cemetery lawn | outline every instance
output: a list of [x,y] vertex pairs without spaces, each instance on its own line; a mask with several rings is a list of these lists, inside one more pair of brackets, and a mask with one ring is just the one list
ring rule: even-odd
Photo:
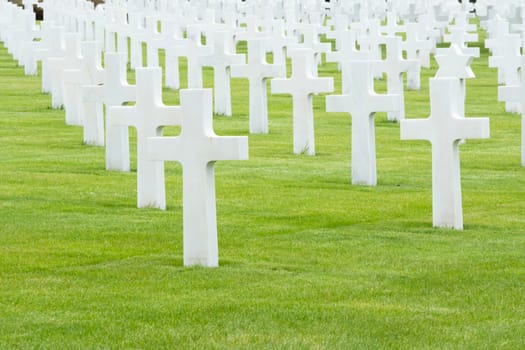
[[[215,349],[519,349],[525,345],[525,170],[520,164],[520,116],[504,112],[504,104],[497,102],[496,70],[487,68],[487,51],[472,66],[477,78],[467,82],[467,116],[490,116],[491,139],[471,140],[460,146],[465,231],[432,228],[430,143],[420,141],[399,141],[399,125],[387,122],[385,114],[376,114],[378,187],[360,187],[350,185],[350,116],[324,112],[324,96],[315,96],[316,157],[292,154],[291,96],[269,95],[270,135],[249,135],[250,161],[217,162],[216,179],[220,269],[182,267],[181,168],[177,163],[166,163],[168,211],[136,209],[136,159],[132,158],[132,173],[105,172],[103,148],[82,145],[82,128],[64,125],[64,111],[50,109],[51,97],[40,93],[40,77],[26,77],[2,46],[0,50],[0,348]],[[248,135],[247,80],[233,79],[233,118],[214,117],[215,131],[220,135]],[[432,68],[423,70],[421,91],[406,91],[406,111],[409,118],[429,116],[428,79],[437,69],[434,60]],[[335,76],[338,92],[341,82],[334,65],[323,65],[319,76]],[[178,92],[164,89],[166,104],[178,104]],[[206,86],[211,87],[211,71],[205,71]],[[377,91],[384,91],[384,82],[377,82]],[[167,134],[175,134],[180,130],[169,128]]]

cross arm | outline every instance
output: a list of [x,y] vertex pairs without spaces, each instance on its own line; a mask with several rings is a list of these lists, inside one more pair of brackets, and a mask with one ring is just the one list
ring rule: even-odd
[[108,109],[108,113],[107,117],[109,122],[108,124],[114,126],[136,126],[136,114],[134,106],[113,106]]
[[147,143],[148,141],[148,158],[153,161],[175,161],[182,162],[184,158],[183,153],[190,151],[184,149],[183,144],[184,146],[183,140],[179,137],[149,137]]
[[522,87],[520,86],[499,86],[498,89],[498,99],[499,101],[510,102],[518,102],[522,105],[524,100],[525,102],[525,95]]
[[282,78],[275,78],[270,81],[271,88],[271,92],[274,94],[289,94],[291,91],[291,87],[295,86],[294,82],[290,79]]
[[159,126],[177,126],[181,125],[182,118],[181,111],[181,106],[164,106],[155,113],[155,117],[157,121]]
[[267,69],[263,72],[263,74],[266,79],[269,78],[284,78],[286,70],[284,65],[276,64],[271,64],[266,65]]
[[78,83],[81,79],[82,73],[80,69],[67,69],[63,71],[63,79],[64,83]]
[[502,65],[505,60],[506,59],[502,56],[489,56],[488,61],[488,66],[491,68],[497,68]]
[[329,77],[325,77],[327,78],[316,78],[312,85],[312,92],[315,93],[324,93],[333,92],[334,90],[334,83],[333,78]]
[[347,95],[329,95],[327,96],[326,97],[326,111],[329,112],[344,112],[351,113],[351,112],[348,107],[348,102],[349,96]]
[[457,127],[455,129],[457,133],[456,135],[456,139],[465,139],[486,138],[490,138],[490,133],[489,118],[456,118]]
[[83,100],[87,102],[103,102],[103,86],[99,85],[85,85],[81,87],[81,92]]
[[332,51],[326,53],[326,61],[329,62],[334,62],[341,63],[344,61],[344,57],[342,52],[340,51]]
[[361,101],[361,103],[365,103],[371,106],[373,106],[373,110],[370,112],[387,112],[398,111],[400,108],[400,101],[398,95],[394,94],[377,94],[373,92],[367,97],[367,101]]
[[248,137],[244,136],[218,136],[211,138],[210,146],[211,156],[212,161],[229,160],[248,160]]
[[401,140],[427,140],[432,142],[431,132],[429,132],[429,119],[404,119],[400,121],[400,136]]
[[417,60],[406,60],[402,66],[401,69],[403,72],[417,72],[420,68],[420,62]]
[[249,78],[250,76],[250,70],[247,64],[236,64],[230,66],[230,73],[232,77],[245,78]]

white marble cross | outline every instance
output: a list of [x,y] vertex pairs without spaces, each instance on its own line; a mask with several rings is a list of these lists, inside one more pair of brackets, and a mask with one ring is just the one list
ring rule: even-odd
[[130,63],[131,68],[135,69],[135,68],[143,66],[143,51],[142,44],[145,40],[146,29],[143,25],[144,18],[142,13],[135,12],[131,12],[128,14],[129,20],[129,24],[127,32],[127,36],[129,36]]
[[458,27],[460,28],[456,28],[452,27],[454,28],[449,28],[450,34],[444,34],[444,41],[447,42],[458,45],[464,54],[471,55],[475,57],[480,57],[480,51],[478,47],[468,47],[466,42],[474,42],[478,40],[478,33],[470,33],[465,31],[464,28]]
[[231,103],[230,70],[231,65],[238,64],[243,64],[245,59],[243,54],[236,54],[230,51],[230,45],[228,45],[228,41],[233,39],[229,37],[231,35],[226,31],[218,31],[213,34],[213,54],[202,58],[201,62],[204,67],[209,66],[214,68],[214,109],[217,114],[228,116],[232,116]]
[[137,131],[137,207],[142,208],[158,208],[162,210],[166,208],[165,196],[164,165],[163,161],[151,161],[148,156],[148,144],[147,139],[150,137],[161,136],[163,126],[180,126],[180,108],[176,106],[165,106],[162,101],[162,71],[160,67],[136,68],[136,85],[137,93],[135,106],[124,106],[110,107],[108,115],[110,125],[125,126],[134,126]]
[[294,33],[288,33],[285,27],[284,20],[280,19],[276,19],[272,21],[272,27],[271,40],[269,40],[269,48],[273,55],[273,63],[275,64],[282,65],[285,69],[284,75],[286,73],[286,51],[287,47],[297,42],[297,37],[292,34]]
[[157,16],[147,16],[145,19],[146,24],[145,29],[143,36],[144,43],[146,43],[146,67],[160,67],[159,60],[159,43],[161,43],[167,39],[158,29],[159,20]]
[[292,95],[293,113],[293,149],[295,154],[300,154],[315,155],[314,117],[313,112],[313,94],[321,93],[332,92],[334,88],[333,83],[333,78],[317,78],[317,66],[315,62],[315,53],[313,49],[303,48],[301,49],[288,49],[288,55],[292,61],[292,75],[290,79],[280,78],[271,80],[271,87],[272,93],[288,93]]
[[398,110],[399,100],[397,96],[387,95],[379,95],[375,93],[373,88],[374,84],[371,68],[371,63],[367,61],[351,61],[353,62],[344,63],[350,67],[346,68],[349,72],[347,85],[351,86],[350,91],[341,95],[331,95],[326,97],[326,108],[327,112],[345,112],[351,114],[352,120],[352,183],[356,185],[362,185],[375,186],[377,183],[376,164],[376,156],[374,118],[375,112],[384,112]]
[[202,61],[204,57],[212,55],[212,48],[209,46],[202,45],[201,40],[201,28],[197,25],[193,25],[187,27],[187,39],[183,40],[185,46],[184,53],[181,55],[187,57],[188,88],[202,88],[203,84],[202,65]]
[[165,85],[167,88],[179,90],[180,88],[180,74],[179,59],[182,55],[181,51],[184,47],[180,40],[176,41],[178,42],[168,40],[166,41],[165,52]]
[[498,87],[498,100],[502,101],[515,103],[518,104],[522,115],[521,126],[521,165],[525,167],[525,78],[523,74],[525,71],[525,56],[521,56],[521,70],[522,74],[520,80],[514,85],[506,86],[502,86]]
[[[47,62],[49,69],[51,84],[52,106],[54,108],[60,108],[64,102],[64,94],[63,71],[66,69],[78,69],[81,63],[80,36],[78,33],[67,33],[65,36],[65,51],[62,57],[48,57]],[[66,120],[66,123],[70,125],[79,125],[76,120]]]
[[354,30],[347,30],[339,35],[340,48],[336,51],[326,53],[326,58],[327,62],[337,62],[342,74],[341,81],[342,79],[342,93],[347,94],[351,91],[350,80],[349,76],[350,72],[348,68],[350,66],[344,63],[359,60],[368,60],[370,57],[370,53],[367,48],[361,48],[361,50],[357,50],[357,32]]
[[183,180],[183,232],[184,266],[198,265],[213,267],[218,266],[218,241],[217,234],[214,162],[224,160],[248,160],[248,137],[234,137],[218,136],[213,132],[212,105],[212,91],[207,89],[181,90],[180,95],[182,122],[182,130],[180,136],[174,137],[155,137],[149,139],[149,153],[150,159],[158,161],[177,161],[182,164]]
[[284,76],[284,65],[274,65],[266,63],[266,39],[253,39],[248,41],[248,59],[246,64],[234,65],[231,66],[231,77],[244,77],[249,79],[249,125],[250,133],[268,134],[267,89],[266,79]]
[[127,11],[122,8],[115,8],[111,10],[111,15],[105,25],[105,52],[125,52],[127,55],[128,49],[128,35],[124,34],[128,31],[129,27],[127,21]]
[[503,53],[503,47],[505,42],[505,38],[509,35],[509,21],[498,18],[493,20],[490,30],[487,31],[487,37],[485,41],[485,46],[493,55],[497,56],[501,56]]
[[[105,64],[102,84],[82,87],[82,99],[88,103],[95,103],[104,104],[107,112],[110,107],[119,106],[126,102],[136,101],[136,86],[128,84],[126,76],[127,66],[127,53],[105,53],[104,59]],[[106,170],[130,171],[129,138],[128,126],[118,126],[109,124],[109,118],[106,118],[106,136],[105,140],[106,148]]]
[[327,38],[335,40],[335,47],[339,52],[342,48],[342,42],[343,38],[342,37],[349,29],[350,24],[349,17],[345,14],[337,14],[332,17],[330,21],[333,26],[333,30],[327,31],[326,36]]
[[35,54],[37,50],[44,49],[51,47],[52,43],[48,41],[51,39],[51,29],[53,24],[52,22],[42,21],[40,27],[40,29],[36,32],[39,34],[23,43],[23,47],[22,48],[23,52],[21,60],[23,61],[21,63],[24,67],[24,75],[37,75],[38,73],[37,59]]
[[[177,22],[177,19],[170,16],[169,18],[163,18],[158,15],[146,17],[146,31],[144,35],[144,40],[146,44],[147,67],[155,67],[160,66],[159,61],[159,50],[163,49],[167,52],[167,48],[177,46],[177,51],[179,50],[184,51],[187,46],[174,41],[183,39],[183,30],[181,22]],[[168,59],[166,54],[165,63],[166,75],[166,82],[170,82],[167,74],[169,63],[173,63]],[[161,31],[158,30],[159,22],[161,25]]]
[[82,58],[78,69],[67,69],[63,71],[64,91],[64,107],[66,116],[66,120],[74,120],[76,125],[82,125],[84,132],[84,143],[89,145],[104,146],[103,110],[101,105],[97,107],[95,103],[85,103],[82,98],[82,85],[95,85],[101,83],[103,79],[103,72],[101,64],[101,58],[102,44],[95,41],[83,41],[81,44],[81,54]]
[[303,24],[298,27],[298,32],[304,37],[300,43],[289,44],[288,49],[304,48],[308,48],[313,50],[315,56],[315,60],[318,64],[322,64],[322,54],[327,53],[331,51],[331,44],[329,43],[321,42],[319,38],[320,36],[320,26],[312,24]]
[[432,148],[432,185],[433,207],[433,226],[438,227],[454,228],[459,230],[463,229],[463,224],[459,151],[459,140],[467,138],[488,138],[490,133],[488,118],[466,118],[459,114],[460,109],[459,105],[465,103],[461,98],[459,79],[455,78],[431,78],[430,86],[431,113],[429,119],[406,119],[401,121],[401,140],[427,140],[431,142]]
[[522,40],[520,34],[509,34],[503,39],[502,52],[498,55],[494,54],[488,58],[488,63],[489,67],[498,69],[498,83],[504,85],[513,85],[519,78],[519,71],[521,63],[521,50]]
[[398,24],[398,17],[395,11],[390,10],[387,14],[387,21],[386,25],[381,27],[381,32],[387,36],[396,36],[397,33],[405,33],[407,28],[406,29],[406,25],[402,24]]
[[50,24],[48,29],[44,32],[46,36],[45,44],[35,50],[35,66],[38,61],[41,61],[41,69],[42,91],[43,93],[47,93],[51,92],[51,77],[50,68],[48,62],[48,58],[53,57],[62,57],[64,53],[64,28]]
[[405,105],[404,100],[403,73],[413,70],[417,70],[419,67],[419,62],[416,60],[403,59],[401,47],[401,43],[402,39],[399,37],[386,37],[386,59],[373,64],[374,68],[387,74],[387,90],[388,94],[394,94],[398,96],[399,102],[399,110],[388,112],[387,119],[391,121],[399,121],[405,118]]
[[[429,59],[430,51],[434,48],[431,39],[421,39],[419,36],[419,25],[416,23],[410,23],[405,27],[407,28],[406,35],[406,40],[402,42],[403,51],[405,51],[407,59],[412,60],[418,60],[420,64],[420,67],[425,65]],[[420,82],[420,69],[415,70],[411,70],[407,72],[407,89],[419,90],[421,85]]]
[[[351,28],[356,28],[360,31],[358,35],[358,42],[361,50],[369,51],[370,55],[370,59],[375,60],[382,60],[382,50],[381,46],[386,43],[386,36],[382,35],[380,31],[380,23],[378,19],[373,19],[368,21],[367,20],[367,25],[362,26],[358,26],[358,24],[352,24]],[[378,79],[382,77],[381,73],[378,69],[374,69],[374,78]]]
[[260,26],[259,19],[256,15],[252,14],[247,17],[245,21],[246,27],[242,27],[238,32],[235,37],[236,42],[245,41],[250,41],[256,39],[264,39],[269,37],[271,33],[266,30],[261,30]]

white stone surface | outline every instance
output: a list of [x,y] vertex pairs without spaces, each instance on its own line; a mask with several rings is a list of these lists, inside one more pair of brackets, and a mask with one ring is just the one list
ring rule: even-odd
[[149,155],[152,160],[159,161],[177,161],[182,164],[183,174],[183,234],[184,266],[200,265],[208,267],[218,267],[218,248],[214,170],[214,162],[224,160],[241,160],[248,159],[248,137],[234,137],[218,136],[213,132],[212,115],[212,91],[205,89],[181,90],[180,96],[182,120],[182,130],[180,136],[174,137],[154,137],[149,139]]
[[317,72],[317,66],[315,60],[315,53],[313,49],[303,48],[299,49],[288,49],[288,55],[292,61],[292,75],[289,79],[278,78],[271,80],[271,87],[272,93],[286,93],[292,95],[293,115],[293,149],[295,154],[300,154],[315,155],[315,143],[314,124],[313,105],[312,100],[314,94],[332,92],[334,88],[333,83],[333,78],[319,78]]
[[459,80],[455,78],[431,78],[430,86],[431,113],[429,119],[413,119],[401,121],[401,140],[427,140],[431,142],[432,148],[432,186],[433,208],[433,226],[438,227],[453,228],[463,230],[463,219],[459,154],[459,140],[467,138],[488,138],[490,133],[488,118],[466,118],[459,114],[460,109],[459,105],[464,103],[461,97]]
[[375,93],[373,87],[374,86],[371,63],[367,61],[353,61],[345,63],[349,72],[347,85],[351,86],[350,91],[342,95],[331,95],[326,97],[326,108],[327,112],[345,112],[350,114],[352,118],[352,184],[359,185],[375,186],[377,182],[375,137],[374,116],[375,112],[385,112],[399,110],[399,100],[397,96],[387,95],[380,95]]

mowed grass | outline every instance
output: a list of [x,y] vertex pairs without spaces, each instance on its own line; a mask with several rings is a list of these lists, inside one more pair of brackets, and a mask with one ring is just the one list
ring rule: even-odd
[[[50,96],[40,93],[40,77],[26,77],[2,46],[0,56],[0,348],[215,349],[516,349],[525,347],[525,171],[520,164],[520,116],[504,113],[504,104],[497,102],[497,71],[487,68],[487,50],[472,65],[477,78],[467,81],[467,116],[489,116],[491,125],[490,140],[469,140],[460,147],[465,231],[432,228],[431,151],[428,141],[399,141],[399,124],[387,122],[384,112],[376,115],[378,187],[351,186],[350,173],[351,117],[345,114],[325,112],[324,96],[315,96],[316,157],[292,154],[291,96],[269,95],[270,135],[249,135],[250,160],[216,163],[217,210],[220,266],[216,269],[182,267],[181,168],[177,163],[166,163],[167,211],[136,209],[136,159],[132,158],[132,173],[105,172],[104,149],[82,145],[82,129],[64,125],[64,111],[51,109]],[[245,79],[233,79],[233,118],[214,116],[214,126],[218,135],[248,135],[248,87]],[[428,78],[435,74],[435,60],[431,69],[422,70],[422,90],[406,92],[406,111],[409,118],[429,116]],[[334,76],[340,92],[340,77],[333,63],[321,66],[319,76]],[[169,104],[178,103],[178,92],[164,89],[164,100]],[[212,87],[211,70],[205,70],[205,86]],[[384,91],[384,82],[377,81],[377,91]]]

